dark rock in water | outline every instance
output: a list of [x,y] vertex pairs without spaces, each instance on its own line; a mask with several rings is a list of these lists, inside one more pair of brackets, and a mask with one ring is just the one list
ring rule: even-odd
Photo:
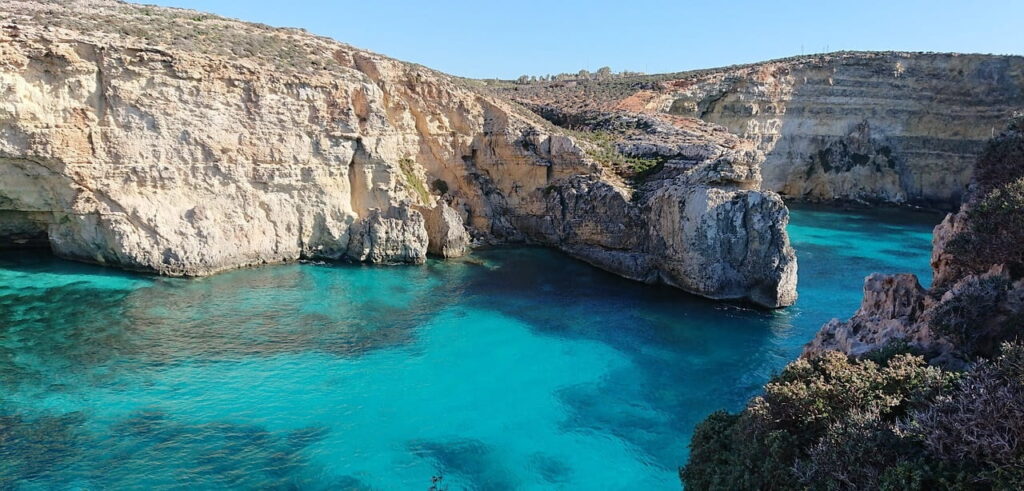
[[324,439],[330,431],[327,427],[309,427],[303,428],[289,432],[287,438],[289,444],[296,450],[300,450]]
[[375,491],[373,487],[368,485],[355,476],[341,476],[330,483],[326,485],[312,488],[317,490],[330,491],[336,490],[343,491]]

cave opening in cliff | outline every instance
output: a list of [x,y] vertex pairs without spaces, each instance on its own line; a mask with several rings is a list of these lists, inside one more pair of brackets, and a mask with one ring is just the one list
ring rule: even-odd
[[52,217],[51,213],[10,210],[0,210],[0,250],[15,249],[50,249],[50,245],[48,229]]
[[13,249],[51,249],[51,235],[56,225],[68,216],[62,210],[66,210],[73,193],[69,178],[61,174],[61,164],[42,159],[22,157],[17,158],[0,156],[0,250]]

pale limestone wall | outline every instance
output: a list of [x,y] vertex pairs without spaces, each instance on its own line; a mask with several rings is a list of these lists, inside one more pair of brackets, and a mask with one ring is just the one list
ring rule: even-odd
[[[723,148],[715,151],[714,172],[679,176],[671,193],[646,192],[662,206],[687,208],[677,219],[734,224],[773,241],[742,240],[726,255],[710,250],[728,238],[715,236],[720,227],[693,227],[652,217],[653,202],[632,199],[632,191],[586,156],[578,144],[528,112],[473,87],[472,83],[293,30],[279,30],[183,11],[100,0],[53,2],[16,0],[0,6],[9,22],[0,27],[0,219],[9,241],[42,232],[56,253],[70,258],[171,275],[204,275],[234,267],[307,258],[345,259],[374,262],[422,262],[429,249],[448,256],[442,238],[460,248],[462,221],[475,237],[487,242],[530,241],[551,245],[629,278],[662,282],[713,298],[739,298],[774,307],[791,304],[795,297],[795,259],[785,234],[785,210],[776,194],[746,190],[730,180],[736,165],[756,185],[746,154]],[[448,233],[433,233],[432,216],[441,197],[458,213],[443,213]],[[259,49],[234,59],[221,50],[251,45]],[[578,192],[573,207],[547,198]],[[597,259],[624,255],[638,259],[628,264]],[[449,187],[445,197],[433,189],[438,179]],[[557,222],[556,234],[534,225]],[[586,181],[595,185],[581,191],[575,184]],[[685,246],[663,248],[666,239]]]
[[1024,57],[950,54],[856,53],[809,57],[795,61],[771,62],[670,82],[670,88],[648,103],[656,111],[694,117],[726,126],[732,133],[754,140],[765,155],[762,170],[764,187],[789,197],[819,200],[844,199],[934,204],[955,210],[970,180],[972,166],[985,141],[999,131],[1014,111],[1024,110]]

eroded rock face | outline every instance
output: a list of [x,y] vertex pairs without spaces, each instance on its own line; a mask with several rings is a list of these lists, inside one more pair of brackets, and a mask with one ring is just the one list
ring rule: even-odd
[[425,212],[427,234],[429,239],[428,250],[430,254],[444,258],[460,257],[468,253],[471,239],[463,224],[461,216],[444,201],[440,200],[437,206]]
[[962,210],[955,213],[947,214],[943,220],[933,231],[931,264],[933,272],[933,284],[937,287],[944,287],[965,275],[965,271],[958,263],[954,254],[947,250],[947,244],[958,234],[965,231],[968,226],[966,211]]
[[662,281],[688,290],[712,292],[711,298],[738,298],[745,292],[756,303],[773,306],[791,305],[796,299],[796,260],[783,228],[779,227],[788,223],[788,211],[777,196],[746,190],[728,190],[712,187],[675,184],[661,188],[648,202],[652,218],[649,228],[649,236]]
[[242,266],[313,257],[387,263],[422,263],[427,252],[449,257],[465,252],[467,230],[485,242],[531,241],[547,244],[622,275],[645,281],[663,281],[700,295],[750,300],[773,308],[793,302],[796,265],[785,234],[785,210],[775,194],[756,192],[761,177],[745,158],[722,157],[751,151],[716,140],[678,166],[685,182],[668,175],[637,194],[594,161],[575,142],[533,114],[458,79],[295,30],[269,28],[189,12],[103,0],[56,2],[13,0],[4,3],[0,36],[0,243],[47,241],[54,252],[69,258],[171,275],[203,275]]
[[[698,120],[723,126],[728,132],[753,144],[761,153],[762,188],[790,198],[819,201],[846,200],[919,204],[956,209],[971,178],[972,167],[986,140],[998,133],[1012,114],[1024,107],[1024,57],[920,53],[852,53],[805,56],[742,66],[653,76],[634,76],[623,79],[540,82],[516,87],[507,93],[554,121],[578,127],[600,120],[595,115],[624,115],[652,118],[659,124],[684,130]],[[673,131],[661,130],[644,134],[640,140],[622,144],[630,153],[651,154],[674,140]]]
[[934,337],[927,325],[915,326],[924,311],[934,303],[926,294],[914,274],[885,275],[873,274],[865,278],[864,293],[861,306],[851,319],[845,322],[834,319],[825,325],[806,348],[805,353],[816,354],[831,350],[838,350],[854,356],[862,355],[895,340],[903,340],[918,347],[933,346]]
[[952,209],[959,205],[971,177],[972,165],[988,139],[1001,130],[1007,118],[1024,105],[1024,57],[937,54],[881,53],[850,53],[768,63],[680,81],[663,107],[670,113],[692,116],[727,126],[733,133],[755,140],[766,157],[763,165],[764,187],[790,197],[820,200],[844,199],[940,205]]
[[[626,277],[649,283],[663,283],[716,299],[745,299],[764,306],[781,307],[796,302],[796,258],[785,231],[789,212],[777,194],[748,189],[761,181],[756,166],[750,164],[754,155],[747,150],[718,147],[713,159],[691,160],[680,158],[667,162],[662,169],[635,190],[592,176],[575,176],[538,191],[525,209],[529,213],[518,216],[518,226],[539,242],[560,248],[586,261]],[[692,159],[695,150],[684,143],[674,147],[674,157],[684,155]]]
[[[934,229],[932,261],[933,277],[931,288],[924,290],[913,275],[871,275],[866,279],[862,306],[848,321],[833,320],[824,326],[805,350],[805,356],[813,356],[829,350],[839,350],[852,355],[861,355],[899,341],[923,352],[934,361],[956,365],[978,356],[990,356],[997,353],[1001,342],[1018,338],[1024,314],[1024,279],[1011,249],[981,257],[967,258],[971,251],[955,244],[961,234],[987,234],[992,227],[1004,227],[1011,231],[1015,224],[986,222],[983,214],[975,213],[983,209],[989,186],[1003,186],[1018,179],[1024,162],[1024,136],[1018,119],[995,139],[978,164],[980,175],[997,173],[1002,182],[986,183],[979,179],[972,186],[968,198],[957,213],[950,214]],[[1012,214],[1018,205],[1008,200],[1002,204]]]
[[[888,275],[873,274],[866,279],[861,308],[847,321],[832,320],[822,328],[805,348],[803,356],[816,356],[830,350],[838,350],[856,357],[899,342],[920,351],[935,363],[958,366],[970,359],[969,353],[993,354],[998,352],[998,344],[1008,336],[1004,330],[1008,320],[1017,319],[1024,310],[1024,281],[1014,281],[1005,267],[997,265],[987,273],[963,275],[942,290],[921,288],[914,274]],[[935,326],[951,325],[950,319],[961,317],[953,322],[959,322],[963,333],[938,330]]]
[[407,205],[390,207],[386,212],[376,209],[371,210],[366,217],[352,226],[346,255],[359,261],[374,263],[409,263],[420,264],[425,262],[429,239],[426,224],[422,214]]

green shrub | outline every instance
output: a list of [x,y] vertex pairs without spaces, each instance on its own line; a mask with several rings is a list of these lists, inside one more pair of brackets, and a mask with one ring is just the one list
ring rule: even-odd
[[889,468],[907,462],[907,457],[916,451],[914,442],[903,439],[894,432],[891,422],[874,412],[852,411],[844,418],[831,424],[819,441],[808,448],[806,457],[794,463],[794,471],[801,483],[814,487],[832,489],[875,489],[880,487]]
[[419,196],[421,203],[426,204],[430,202],[430,193],[428,192],[424,183],[417,174],[415,168],[415,162],[410,158],[406,157],[399,160],[399,164],[407,185]]
[[967,211],[968,225],[966,229],[951,240],[948,249],[956,257],[958,262],[976,271],[984,271],[996,264],[1006,264],[1019,271],[1024,267],[1024,197],[1024,178],[1019,178],[992,190]]
[[993,360],[979,362],[963,375],[927,366],[920,357],[898,353],[883,363],[851,360],[838,353],[792,363],[766,386],[764,395],[755,399],[742,414],[714,413],[698,426],[692,441],[690,462],[679,474],[688,489],[866,489],[897,490],[968,489],[1024,489],[1024,344],[1003,344],[1000,356]]
[[956,287],[956,294],[938,304],[930,311],[928,322],[930,328],[936,332],[950,338],[962,353],[974,353],[979,346],[979,341],[1001,334],[998,326],[991,326],[991,320],[998,315],[998,308],[1005,296],[1010,284],[1006,279],[998,276],[992,277],[969,277]]
[[905,339],[897,339],[887,343],[881,347],[868,352],[861,356],[862,359],[869,360],[880,364],[884,364],[897,355],[907,355],[924,356],[925,353],[911,345]]
[[975,180],[979,187],[979,192],[982,196],[995,189],[1024,177],[1024,117],[1018,117],[1011,120],[1006,131],[989,141],[979,158],[975,166]]
[[963,378],[952,393],[939,399],[932,405],[914,411],[903,429],[910,435],[920,439],[930,454],[951,466],[959,466],[975,474],[975,481],[986,481],[998,489],[1024,489],[1024,346],[1017,344],[1004,344],[1001,355],[996,360],[981,363]]
[[748,409],[752,416],[759,419],[764,428],[788,431],[796,430],[808,441],[817,440],[832,424],[846,419],[851,412],[877,413],[880,417],[893,418],[903,415],[907,405],[921,392],[931,393],[948,382],[941,370],[927,365],[921,357],[909,355],[896,355],[882,364],[867,360],[852,360],[840,352],[829,352],[815,358],[796,360],[766,385],[764,395],[754,399]]
[[692,440],[689,464],[680,470],[680,479],[693,489],[731,489],[742,477],[733,473],[738,469],[734,462],[734,430],[741,415],[731,414],[724,411],[715,411],[696,427]]
[[877,488],[887,468],[910,460],[901,455],[913,453],[903,447],[913,447],[914,442],[902,440],[895,432],[895,422],[912,408],[923,406],[951,385],[954,375],[927,365],[921,357],[898,353],[880,363],[869,360],[854,360],[839,352],[830,352],[813,359],[800,359],[790,364],[767,384],[763,395],[756,397],[740,415],[717,413],[699,425],[692,440],[690,461],[679,474],[688,489],[802,489],[826,482]]
[[948,243],[947,250],[957,259],[957,263],[976,272],[985,271],[995,264],[1007,264],[1019,275],[1024,273],[1024,217],[1024,116],[1011,120],[1007,130],[989,142],[975,165],[975,187],[967,211],[967,228]]
[[562,130],[570,135],[591,144],[583,146],[589,157],[606,166],[623,177],[636,181],[641,181],[654,174],[661,169],[667,159],[660,157],[636,157],[628,156],[620,152],[616,145],[617,137],[612,133],[605,131],[592,131]]

